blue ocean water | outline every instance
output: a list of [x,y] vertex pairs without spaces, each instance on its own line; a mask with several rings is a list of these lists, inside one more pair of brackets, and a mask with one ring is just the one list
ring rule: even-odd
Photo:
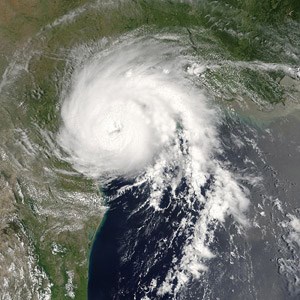
[[[194,200],[190,206],[185,200],[189,192],[187,180],[183,177],[176,190],[176,202],[170,188],[166,186],[160,205],[160,210],[152,208],[148,201],[150,190],[147,182],[137,186],[122,180],[115,181],[103,191],[107,198],[109,208],[94,241],[90,257],[88,300],[158,300],[231,299],[235,300],[274,299],[278,300],[289,299],[297,299],[297,294],[287,288],[286,281],[279,271],[277,259],[289,254],[285,252],[281,237],[273,233],[280,232],[281,212],[275,209],[273,200],[278,197],[288,205],[292,205],[290,191],[284,187],[285,181],[280,182],[274,169],[268,165],[268,149],[278,146],[278,152],[285,144],[281,141],[274,145],[273,135],[267,136],[265,130],[242,124],[234,120],[229,120],[219,129],[224,151],[215,158],[223,162],[230,162],[230,168],[240,174],[242,183],[249,191],[250,206],[247,217],[252,225],[242,234],[232,217],[227,218],[226,222],[216,228],[214,242],[209,246],[216,256],[207,262],[208,270],[203,277],[191,279],[183,289],[174,295],[174,288],[163,294],[158,294],[157,289],[164,281],[170,269],[182,258],[184,246],[193,234],[204,204]],[[214,186],[213,173],[204,186],[199,188],[204,198],[207,191]],[[260,184],[254,185],[249,182],[250,173],[261,175],[262,180]],[[178,231],[180,221],[187,217],[191,223],[182,231]],[[233,139],[232,132],[245,145],[237,153],[236,143]],[[123,186],[132,186],[121,194],[115,193]],[[175,288],[178,279],[174,276],[172,284]],[[277,134],[283,136],[280,127]],[[257,140],[257,146],[253,146],[253,140]]]
[[[170,191],[166,190],[161,203],[163,211],[157,212],[147,205],[141,207],[149,195],[147,184],[135,187],[108,203],[110,208],[106,214],[105,221],[97,235],[91,252],[89,290],[89,299],[141,299],[146,294],[150,297],[154,297],[150,291],[146,291],[141,287],[150,286],[153,278],[158,278],[158,285],[164,280],[175,256],[180,259],[182,248],[189,234],[176,236],[174,232],[178,223],[187,213],[194,214],[194,222],[197,218],[197,214],[201,211],[201,207],[191,207],[188,212],[181,203],[173,201]],[[160,249],[160,241],[170,240],[171,236],[175,238],[168,248]],[[183,193],[187,187],[184,180],[176,192]],[[160,299],[169,299],[170,296],[166,295]],[[189,230],[193,230],[192,225]]]

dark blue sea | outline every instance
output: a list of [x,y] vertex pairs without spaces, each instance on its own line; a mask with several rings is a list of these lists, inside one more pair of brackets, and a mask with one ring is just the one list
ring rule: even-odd
[[[215,256],[207,262],[208,270],[201,278],[191,278],[187,285],[177,293],[172,287],[168,293],[158,295],[157,290],[153,285],[153,278],[158,288],[164,282],[169,270],[175,266],[174,257],[179,261],[183,257],[183,246],[188,243],[193,235],[196,222],[201,214],[203,207],[196,198],[190,206],[184,199],[190,195],[186,179],[182,178],[177,187],[175,195],[171,193],[171,188],[166,185],[160,205],[160,210],[154,209],[149,203],[150,190],[147,182],[136,187],[130,182],[118,179],[103,190],[109,208],[94,241],[90,256],[88,300],[167,300],[171,299],[186,300],[206,299],[235,300],[270,299],[281,300],[297,298],[288,292],[286,281],[279,273],[276,259],[280,246],[274,232],[278,222],[271,201],[267,201],[268,197],[280,196],[283,201],[288,201],[287,190],[281,189],[280,185],[274,186],[275,179],[274,171],[267,163],[268,157],[257,150],[249,141],[257,140],[258,146],[266,150],[274,147],[272,138],[268,140],[264,132],[252,124],[245,124],[236,120],[229,119],[220,129],[220,136],[224,151],[214,158],[228,163],[228,168],[244,177],[259,173],[263,180],[263,184],[253,185],[246,180],[241,179],[241,183],[246,187],[251,204],[247,216],[248,220],[259,222],[259,227],[252,225],[242,233],[231,216],[222,225],[216,226],[214,242],[209,245]],[[199,188],[203,197],[214,186],[214,174],[211,174],[205,185]],[[246,146],[238,151],[232,137],[232,131]],[[177,231],[179,224],[183,218],[189,219],[189,225],[183,230]],[[131,185],[130,189],[121,194],[116,193],[120,187]],[[267,218],[260,213],[262,207],[267,214]],[[176,287],[176,277],[171,285]]]

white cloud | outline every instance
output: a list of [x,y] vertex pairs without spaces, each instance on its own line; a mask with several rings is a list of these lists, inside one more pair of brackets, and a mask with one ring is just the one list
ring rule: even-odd
[[[195,224],[189,215],[181,220],[175,234],[188,234],[187,228],[194,226],[193,232],[183,247],[183,257],[179,260],[175,259],[163,283],[157,287],[159,295],[169,292],[175,293],[180,289],[193,277],[198,277],[207,269],[206,261],[216,256],[210,249],[210,245],[214,240],[214,232],[216,227],[225,221],[226,216],[231,215],[242,225],[249,225],[244,215],[249,203],[245,191],[233,174],[214,157],[221,151],[217,129],[219,119],[216,110],[212,109],[204,95],[192,85],[184,68],[185,59],[177,56],[178,49],[163,43],[161,39],[152,40],[132,39],[128,38],[126,42],[118,43],[94,57],[75,73],[71,93],[64,100],[62,110],[63,125],[58,138],[61,145],[70,155],[68,159],[78,171],[97,179],[103,183],[118,176],[137,176],[136,182],[148,182],[151,189],[147,205],[158,211],[163,210],[160,206],[163,191],[171,186],[174,200],[183,201],[175,192],[183,177],[187,180],[188,192],[184,195],[184,205],[191,207],[198,201],[203,207]],[[211,185],[204,196],[199,189],[210,181]]]

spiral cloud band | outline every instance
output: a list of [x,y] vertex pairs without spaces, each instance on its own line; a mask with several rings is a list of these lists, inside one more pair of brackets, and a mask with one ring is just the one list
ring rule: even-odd
[[[63,101],[61,113],[63,122],[58,139],[61,146],[69,155],[68,159],[79,172],[98,180],[103,184],[119,177],[135,178],[135,186],[141,182],[148,182],[150,189],[150,196],[145,204],[158,212],[163,209],[160,205],[164,190],[170,186],[174,199],[182,202],[182,210],[185,206],[188,211],[198,201],[203,207],[192,233],[183,249],[183,256],[169,270],[164,282],[158,289],[159,296],[168,293],[175,293],[185,285],[191,277],[199,277],[206,269],[205,262],[215,256],[208,248],[213,239],[216,222],[224,222],[226,215],[233,215],[238,223],[245,225],[247,222],[243,213],[247,209],[248,201],[244,189],[233,176],[215,157],[221,150],[217,131],[219,119],[216,109],[212,109],[202,91],[193,84],[193,75],[189,74],[187,66],[193,62],[183,55],[180,46],[173,46],[181,43],[173,37],[157,37],[146,40],[127,36],[127,40],[111,45],[107,50],[102,50],[87,62],[83,63],[74,74],[71,84],[71,89]],[[188,235],[193,218],[188,212],[174,234]],[[183,177],[188,187],[183,201],[175,193]],[[200,189],[213,177],[210,190],[204,195]],[[160,251],[170,246],[160,244]]]
[[[210,139],[215,136],[211,124],[212,112],[206,107],[201,95],[197,94],[189,87],[184,87],[184,83],[175,80],[177,70],[168,69],[173,65],[159,66],[160,61],[153,57],[153,51],[165,55],[166,49],[157,45],[127,45],[120,51],[116,50],[95,58],[78,72],[74,79],[71,95],[63,102],[62,113],[64,125],[59,137],[61,145],[72,154],[72,159],[78,170],[92,177],[111,176],[126,176],[144,168],[163,148],[169,148],[176,138],[178,131],[178,126],[182,126],[189,139],[191,145],[201,143],[203,147],[211,147]],[[204,136],[210,133],[210,138]],[[200,124],[201,130],[197,129]]]

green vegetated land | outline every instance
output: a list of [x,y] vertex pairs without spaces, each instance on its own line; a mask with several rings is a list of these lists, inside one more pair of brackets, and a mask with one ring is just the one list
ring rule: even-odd
[[[0,35],[2,42],[1,48],[0,69],[1,75],[12,58],[11,54],[17,49],[21,49],[29,38],[29,51],[38,50],[32,57],[28,66],[28,73],[21,77],[12,94],[19,103],[24,102],[25,107],[17,108],[13,105],[10,113],[16,125],[27,129],[30,138],[43,149],[46,145],[35,127],[57,132],[60,121],[58,104],[69,51],[75,46],[94,42],[103,37],[116,37],[123,33],[144,26],[144,34],[150,33],[153,28],[157,31],[172,30],[185,33],[191,44],[191,53],[210,58],[211,52],[201,48],[203,41],[215,43],[217,54],[225,59],[240,60],[260,60],[274,62],[294,63],[293,58],[284,57],[279,46],[272,39],[273,32],[284,36],[286,32],[289,39],[298,34],[293,27],[300,17],[300,2],[284,0],[280,1],[271,0],[267,1],[241,0],[215,1],[197,1],[193,4],[174,1],[122,1],[96,8],[88,8],[73,20],[43,31],[40,36],[35,35],[45,26],[74,9],[93,2],[84,0],[70,1],[59,0],[55,1],[6,1],[0,3]],[[26,193],[28,181],[21,177],[16,179],[23,190],[24,201],[19,199],[16,191],[16,202],[19,218],[34,246],[39,264],[45,271],[53,284],[52,289],[52,299],[63,299],[67,296],[65,287],[68,281],[67,271],[74,270],[75,299],[86,299],[88,258],[92,239],[101,219],[101,212],[98,207],[82,204],[78,201],[62,201],[57,195],[60,191],[84,193],[97,193],[94,183],[81,176],[73,177],[61,174],[49,180],[49,184],[40,183],[35,187],[45,191],[43,201],[37,202]],[[282,101],[282,91],[275,85],[276,75],[273,80],[259,76],[252,71],[245,71],[240,76],[247,79],[248,89],[255,89],[259,80],[259,92],[266,101],[277,102]],[[69,165],[60,161],[47,151],[47,155],[42,154],[33,165],[33,172],[44,178],[43,167],[72,170]],[[214,82],[221,82],[223,75],[221,71],[208,75],[214,77]],[[205,28],[208,33],[199,35],[196,28]],[[73,213],[73,219],[63,217]],[[48,211],[41,215],[40,210]]]

